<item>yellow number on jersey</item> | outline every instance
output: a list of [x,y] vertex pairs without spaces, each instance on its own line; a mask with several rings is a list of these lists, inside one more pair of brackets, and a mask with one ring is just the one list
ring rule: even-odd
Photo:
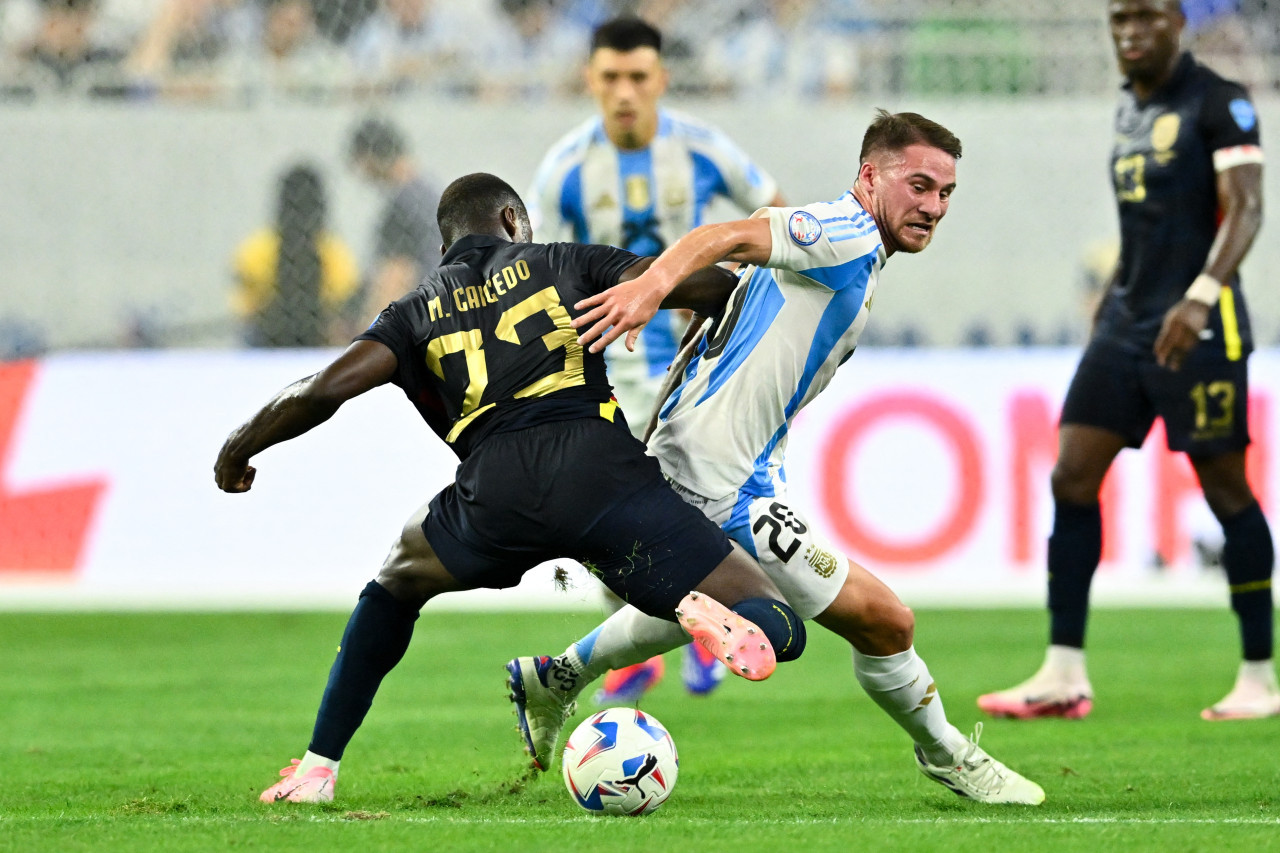
[[1136,202],[1144,202],[1146,197],[1146,190],[1144,180],[1145,159],[1143,154],[1136,154],[1117,159],[1115,166],[1115,182],[1117,199],[1121,201]]
[[[499,338],[517,345],[521,343],[516,327],[522,321],[540,313],[547,313],[556,328],[540,337],[549,352],[563,347],[565,351],[565,368],[527,386],[516,393],[515,398],[539,397],[560,389],[585,385],[583,349],[577,342],[578,333],[570,325],[570,315],[562,305],[556,288],[547,288],[508,308],[500,317],[495,331]],[[468,381],[459,417],[446,437],[446,441],[453,442],[467,426],[495,404],[479,405],[488,381],[488,377],[481,330],[474,329],[446,334],[428,343],[426,360],[429,370],[444,380],[443,358],[457,352],[464,352]]]
[[521,343],[515,326],[526,318],[545,311],[557,328],[541,336],[548,351],[565,348],[565,368],[525,387],[515,394],[515,398],[521,398],[542,396],[558,389],[579,386],[585,383],[583,368],[583,349],[577,342],[578,333],[570,324],[571,318],[560,302],[558,291],[553,288],[546,288],[505,311],[500,318],[496,331],[499,338],[517,344]]

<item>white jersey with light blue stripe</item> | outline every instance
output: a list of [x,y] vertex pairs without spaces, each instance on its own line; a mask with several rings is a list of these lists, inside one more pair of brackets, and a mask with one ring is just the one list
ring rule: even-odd
[[[777,195],[776,181],[752,162],[741,149],[717,128],[676,112],[659,109],[657,134],[647,148],[634,151],[621,151],[607,138],[601,117],[592,118],[565,136],[550,149],[537,171],[532,190],[526,197],[535,237],[540,242],[566,241],[614,245],[643,256],[656,255],[702,222],[708,206],[716,196],[724,196],[746,212],[770,203]],[[680,333],[668,317],[662,316],[642,330],[638,350],[643,356],[633,356],[623,347],[611,347],[606,351],[613,379],[617,370],[644,371],[644,378],[661,377],[673,357]],[[623,362],[630,356],[635,360],[625,366]]]
[[852,354],[865,321],[886,255],[874,221],[849,192],[837,200],[794,208],[768,208],[756,214],[769,219],[773,247],[765,267],[746,267],[722,319],[700,345],[682,383],[664,406],[649,447],[668,477],[687,489],[712,500],[775,495],[781,488],[783,459],[790,425],[797,412],[828,385],[836,369]]

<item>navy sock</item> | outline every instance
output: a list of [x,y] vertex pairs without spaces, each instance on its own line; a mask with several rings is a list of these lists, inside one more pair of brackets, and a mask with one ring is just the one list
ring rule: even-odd
[[340,760],[346,747],[367,714],[382,679],[400,661],[408,647],[418,613],[414,608],[399,601],[375,581],[371,581],[363,590],[348,622],[323,695],[308,751],[332,760]]
[[739,602],[729,609],[754,623],[761,629],[772,646],[777,660],[783,662],[797,659],[803,651],[806,644],[806,631],[803,622],[788,605],[778,600],[760,597],[747,599]]
[[1101,559],[1102,541],[1101,511],[1098,504],[1079,505],[1056,501],[1053,531],[1048,541],[1048,606],[1050,614],[1050,640],[1052,644],[1083,648],[1088,611],[1089,590],[1092,578]]
[[1239,620],[1244,659],[1249,661],[1268,660],[1273,656],[1273,620],[1272,575],[1274,559],[1273,544],[1268,524],[1257,502],[1248,508],[1222,522],[1225,539],[1222,559],[1229,583],[1231,605]]

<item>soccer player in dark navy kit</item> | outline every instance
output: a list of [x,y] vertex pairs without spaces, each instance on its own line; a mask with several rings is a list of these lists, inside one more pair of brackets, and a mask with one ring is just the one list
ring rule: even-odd
[[1026,683],[978,698],[982,710],[1003,717],[1086,716],[1094,703],[1083,652],[1090,582],[1100,560],[1102,538],[1098,493],[1112,461],[1124,447],[1140,447],[1156,416],[1164,420],[1169,448],[1188,455],[1208,504],[1225,534],[1223,560],[1244,651],[1235,686],[1223,700],[1201,712],[1207,721],[1280,715],[1280,696],[1273,665],[1272,541],[1268,524],[1246,479],[1245,451],[1248,444],[1246,360],[1252,348],[1249,320],[1237,270],[1261,226],[1263,159],[1255,110],[1244,89],[1196,62],[1178,46],[1185,18],[1175,0],[1111,0],[1108,7],[1113,46],[1126,81],[1116,116],[1112,169],[1121,227],[1121,258],[1096,315],[1092,335],[1067,394],[1061,417],[1058,460],[1051,479],[1056,512],[1048,549],[1050,644],[1043,667]]
[[[625,600],[650,614],[678,621],[738,674],[756,681],[768,676],[776,661],[797,658],[804,645],[803,625],[762,570],[715,525],[671,490],[642,443],[631,435],[608,385],[602,355],[583,350],[571,325],[578,300],[639,275],[652,261],[612,247],[566,244],[533,244],[524,204],[507,183],[481,172],[456,180],[442,195],[438,216],[446,251],[441,265],[412,292],[389,305],[340,357],[319,373],[288,386],[226,440],[215,466],[216,483],[226,492],[246,492],[255,478],[249,459],[272,445],[297,436],[328,419],[343,402],[389,381],[401,387],[426,421],[461,458],[454,482],[411,517],[378,575],[363,591],[340,643],[306,756],[281,772],[284,779],[263,792],[263,801],[331,801],[339,762],[383,679],[405,653],[421,606],[440,593],[480,587],[503,588],[516,585],[525,571],[552,558],[569,557],[589,564],[602,581]],[[714,313],[737,282],[731,273],[710,266],[670,305]],[[512,690],[521,690],[522,678],[555,679],[555,665],[548,659],[512,676]]]

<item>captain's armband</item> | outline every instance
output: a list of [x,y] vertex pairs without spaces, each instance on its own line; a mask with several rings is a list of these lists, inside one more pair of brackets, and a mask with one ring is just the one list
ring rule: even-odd
[[1260,164],[1264,162],[1263,152],[1261,146],[1250,144],[1241,145],[1217,149],[1213,153],[1213,163],[1215,172],[1222,172],[1237,166],[1249,164]]

